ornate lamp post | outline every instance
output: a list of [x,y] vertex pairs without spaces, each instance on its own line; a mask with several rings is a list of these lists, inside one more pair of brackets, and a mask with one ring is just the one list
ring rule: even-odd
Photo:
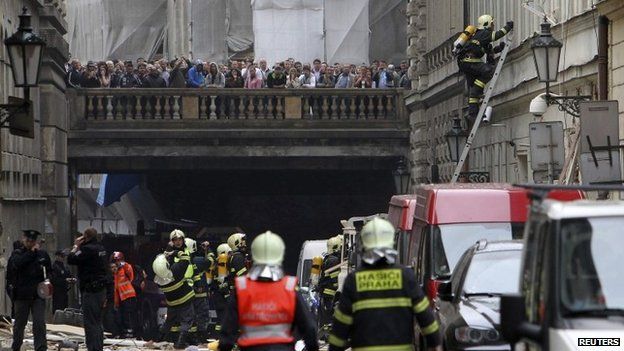
[[29,88],[38,86],[39,75],[43,50],[46,45],[44,41],[32,32],[31,21],[31,17],[26,8],[24,6],[22,15],[19,16],[20,20],[18,31],[4,41],[8,53],[14,80],[14,86],[24,88],[24,99],[21,99],[12,97],[9,104],[0,105],[0,114],[2,117],[0,121],[0,125],[4,125],[15,113],[28,113],[30,108],[30,95]]
[[458,164],[461,152],[465,145],[468,137],[468,132],[462,129],[461,124],[461,120],[458,118],[453,118],[453,124],[452,129],[445,135],[449,149],[451,161]]
[[397,169],[393,171],[393,176],[397,193],[398,194],[407,194],[409,190],[410,182],[410,174],[409,170],[406,165],[404,158],[402,157],[397,163]]
[[557,40],[553,37],[550,29],[551,25],[545,18],[541,26],[541,32],[539,36],[533,39],[531,46],[533,53],[535,66],[538,76],[538,81],[546,83],[546,91],[543,97],[548,105],[557,104],[560,111],[564,111],[574,116],[579,117],[579,102],[583,100],[591,100],[591,96],[561,96],[550,93],[550,82],[556,82],[557,80],[559,63],[562,43]]

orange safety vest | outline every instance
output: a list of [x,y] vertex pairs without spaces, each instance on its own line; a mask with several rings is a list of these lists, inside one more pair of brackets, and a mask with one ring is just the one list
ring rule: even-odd
[[250,347],[271,344],[289,344],[295,341],[292,332],[296,306],[296,294],[295,289],[297,282],[296,277],[287,276],[276,282],[270,282],[254,281],[245,276],[236,278],[235,282],[237,298],[240,333],[237,344],[242,347]]
[[118,306],[120,302],[133,297],[136,297],[136,293],[134,288],[132,285],[132,281],[134,278],[134,274],[131,264],[126,263],[117,270],[115,275],[114,288],[115,292],[114,296],[115,300],[115,306]]

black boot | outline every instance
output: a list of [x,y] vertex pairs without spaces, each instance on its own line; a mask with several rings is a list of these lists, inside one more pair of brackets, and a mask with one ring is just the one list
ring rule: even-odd
[[181,331],[177,340],[174,344],[174,348],[177,349],[184,349],[189,346],[187,342],[188,332],[182,331]]

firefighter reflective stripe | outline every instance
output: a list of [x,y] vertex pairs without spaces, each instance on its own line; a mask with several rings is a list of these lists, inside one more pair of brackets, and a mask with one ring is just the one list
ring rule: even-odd
[[201,298],[206,297],[208,296],[206,292],[202,292],[204,293],[195,293],[195,297],[197,298]]
[[240,340],[253,339],[276,338],[291,338],[291,332],[292,324],[268,324],[270,325],[256,326],[251,326],[245,325],[241,326],[241,333]]
[[167,305],[172,306],[174,306],[182,304],[186,302],[195,296],[194,292],[192,289],[189,293],[178,299],[173,300],[171,301],[167,300]]
[[323,294],[329,295],[331,296],[335,296],[336,292],[335,290],[326,288],[326,289],[323,290]]
[[415,350],[414,346],[410,344],[405,344],[401,345],[390,345],[378,346],[358,347],[352,348],[352,351],[411,351]]
[[180,326],[173,326],[170,328],[170,332],[179,332],[180,330]]
[[220,324],[216,324],[214,330],[217,331],[221,331],[221,326]]
[[422,334],[424,335],[428,335],[436,332],[439,330],[439,326],[438,322],[434,320],[433,322],[426,327],[421,329]]
[[358,301],[354,303],[352,308],[354,312],[366,309],[388,308],[399,307],[412,307],[412,303],[411,298],[404,297],[402,298],[385,298],[369,299]]
[[416,304],[413,309],[415,313],[421,313],[425,311],[426,311],[429,306],[429,300],[427,297],[423,297],[421,301]]
[[247,272],[247,268],[245,267],[241,268],[238,272],[235,272],[235,269],[233,268],[232,267],[231,272],[236,273],[236,275],[236,276],[240,276]]
[[336,320],[346,325],[352,325],[353,323],[353,317],[343,313],[340,309],[341,308],[336,308],[334,314],[334,318],[335,316]]
[[181,287],[185,282],[185,280],[182,280],[178,282],[171,286],[163,286],[160,288],[163,293],[171,292]]
[[328,340],[329,343],[337,347],[345,347],[347,344],[346,340],[340,338],[332,334],[330,334]]
[[475,79],[474,83],[477,87],[478,86],[482,88],[485,88],[486,85],[487,84],[477,79]]
[[481,59],[477,58],[466,58],[461,60],[462,62],[473,63],[479,63],[484,62]]
[[329,274],[329,277],[332,278],[337,278],[339,276],[340,272],[338,269],[337,271],[335,271]]

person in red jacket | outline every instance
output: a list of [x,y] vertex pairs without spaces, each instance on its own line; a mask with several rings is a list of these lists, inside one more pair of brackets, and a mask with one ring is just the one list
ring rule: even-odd
[[136,292],[131,282],[134,280],[134,271],[131,265],[126,262],[123,253],[117,251],[112,254],[111,262],[116,266],[114,273],[114,301],[115,307],[119,309],[119,314],[121,318],[122,329],[124,334],[123,337],[128,338],[134,337],[134,329],[136,314],[136,304],[137,306]]
[[242,351],[248,350],[259,351],[292,351],[296,340],[294,336],[295,329],[302,336],[307,350],[312,351],[318,351],[319,347],[316,335],[316,325],[302,297],[297,290],[297,277],[284,276],[281,264],[284,257],[285,245],[282,239],[274,233],[267,231],[256,238],[252,243],[251,248],[253,264],[248,275],[235,278],[235,288],[229,299],[222,325],[222,335],[219,341],[219,351],[230,351],[236,343]]

